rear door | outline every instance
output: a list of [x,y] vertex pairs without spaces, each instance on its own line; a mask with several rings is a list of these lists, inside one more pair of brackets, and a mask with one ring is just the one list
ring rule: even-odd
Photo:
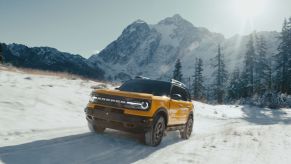
[[183,91],[186,95],[187,99],[188,100],[184,101],[183,108],[184,106],[184,110],[183,113],[184,111],[183,119],[185,123],[187,122],[190,111],[193,109],[193,105],[190,94],[188,91],[189,90],[183,89],[185,91]]
[[[188,92],[184,89],[178,86],[174,85],[173,84],[171,91],[170,110],[170,115],[172,119],[173,120],[171,124],[184,124],[186,123],[189,111],[192,109],[192,103],[189,101],[190,99]],[[174,95],[177,94],[181,96],[179,99],[178,97]]]

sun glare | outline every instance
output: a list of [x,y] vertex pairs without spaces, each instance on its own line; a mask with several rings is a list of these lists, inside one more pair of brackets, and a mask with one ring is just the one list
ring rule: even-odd
[[263,12],[265,8],[266,0],[236,0],[235,9],[238,15],[244,19],[253,19],[253,18],[258,16],[263,13]]

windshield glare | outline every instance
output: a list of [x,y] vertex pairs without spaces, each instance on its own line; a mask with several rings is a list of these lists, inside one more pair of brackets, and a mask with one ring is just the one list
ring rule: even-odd
[[145,93],[152,94],[156,96],[169,96],[170,92],[171,83],[167,82],[151,80],[139,79],[134,79],[136,80],[131,80],[126,82],[121,86],[119,88],[120,91],[137,92],[141,93]]

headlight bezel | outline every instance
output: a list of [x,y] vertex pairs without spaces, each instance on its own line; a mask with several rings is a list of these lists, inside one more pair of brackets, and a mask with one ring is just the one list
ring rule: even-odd
[[142,111],[147,111],[149,110],[151,106],[151,102],[149,100],[143,99],[137,99],[139,100],[130,101],[126,101],[126,102],[123,106],[125,107],[123,108],[134,109]]

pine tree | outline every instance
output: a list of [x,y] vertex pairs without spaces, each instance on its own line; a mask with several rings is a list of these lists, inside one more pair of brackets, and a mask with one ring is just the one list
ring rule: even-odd
[[183,76],[181,71],[182,67],[180,60],[181,59],[177,59],[177,60],[175,64],[175,68],[173,72],[173,79],[180,81],[182,81],[182,76]]
[[288,94],[291,94],[291,18],[290,16],[288,23],[288,82],[287,80],[288,88]]
[[271,63],[266,57],[267,48],[266,46],[266,42],[263,36],[260,36],[256,37],[256,50],[257,54],[255,57],[255,65],[254,70],[255,68],[254,81],[254,92],[260,95],[261,95],[266,91],[271,89],[272,73],[271,67]]
[[281,92],[291,94],[291,68],[291,19],[290,17],[288,22],[285,18],[283,25],[282,31],[280,36],[281,42],[278,47],[278,54],[274,57],[276,57],[277,64],[276,71],[277,69],[276,80],[276,89]]
[[223,103],[223,101],[225,93],[225,84],[227,80],[227,72],[225,68],[224,59],[224,57],[222,53],[221,52],[221,48],[219,44],[218,46],[218,50],[217,54],[215,58],[216,64],[215,63],[214,68],[216,68],[215,75],[215,84],[214,82],[215,87],[215,91],[216,99],[219,104]]
[[243,85],[243,87],[245,90],[243,97],[250,97],[254,95],[255,75],[255,74],[256,54],[254,40],[255,34],[251,34],[250,37],[250,38],[247,44],[247,51],[245,55],[244,63],[245,63],[244,71],[242,75]]
[[242,86],[240,85],[242,85],[241,81],[240,72],[238,68],[236,68],[232,73],[230,77],[229,83],[227,87],[228,95],[228,99],[232,100],[236,100],[240,98],[241,98],[241,92]]
[[200,59],[196,58],[195,65],[195,70],[193,83],[192,87],[193,85],[193,94],[194,100],[203,100],[204,98],[204,94],[203,77],[202,73],[203,71],[203,60],[199,58]]
[[3,63],[4,60],[3,55],[2,44],[0,42],[0,64]]

